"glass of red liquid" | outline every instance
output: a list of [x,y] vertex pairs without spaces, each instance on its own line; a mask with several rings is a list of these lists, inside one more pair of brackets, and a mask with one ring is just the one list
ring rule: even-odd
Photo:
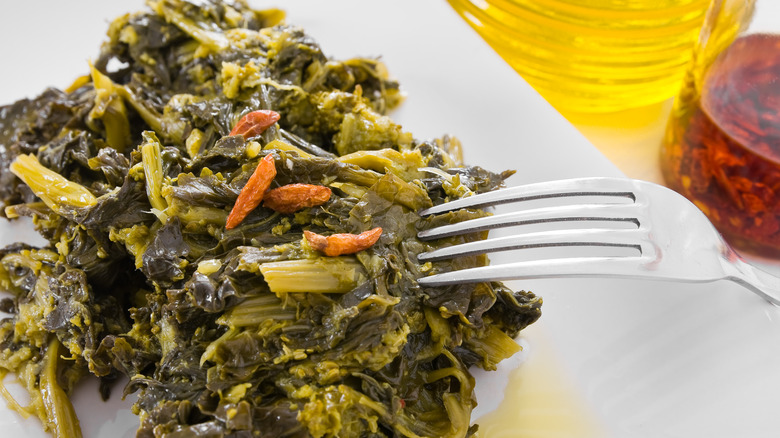
[[688,198],[707,214],[726,239],[740,252],[780,260],[780,0],[713,0],[682,90],[675,101],[661,151],[661,162],[665,183]]

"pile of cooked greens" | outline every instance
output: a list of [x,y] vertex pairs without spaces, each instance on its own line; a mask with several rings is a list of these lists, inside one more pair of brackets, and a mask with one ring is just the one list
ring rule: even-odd
[[[417,140],[384,114],[402,101],[402,94],[381,63],[372,59],[330,60],[302,29],[285,25],[280,10],[254,11],[241,1],[149,0],[148,11],[122,16],[109,25],[108,38],[87,74],[64,91],[49,89],[39,96],[0,107],[0,195],[7,218],[29,217],[49,245],[40,249],[20,242],[0,250],[0,287],[7,292],[0,309],[10,316],[0,321],[0,374],[14,373],[32,397],[23,407],[0,385],[9,407],[39,417],[47,430],[60,437],[82,436],[67,393],[89,373],[101,379],[102,395],[107,398],[112,382],[127,377],[124,394],[138,393],[134,410],[140,417],[138,437],[462,437],[475,433],[469,418],[475,404],[470,366],[492,369],[519,349],[513,338],[540,315],[541,300],[528,292],[513,292],[499,282],[424,288],[415,281],[424,275],[488,264],[484,255],[420,264],[415,255],[434,248],[486,237],[483,232],[424,243],[415,237],[419,230],[489,214],[474,208],[423,218],[417,213],[422,208],[499,187],[511,172],[499,174],[461,164],[456,139]],[[226,227],[228,215],[262,163],[276,172],[267,178],[269,190],[297,184],[312,187],[325,198],[278,211],[258,201],[245,209],[244,216]],[[371,240],[349,252],[325,253],[333,235],[343,236],[348,244],[371,230]],[[260,129],[234,129],[248,114],[261,110],[276,117]],[[265,186],[252,195],[263,197]]]

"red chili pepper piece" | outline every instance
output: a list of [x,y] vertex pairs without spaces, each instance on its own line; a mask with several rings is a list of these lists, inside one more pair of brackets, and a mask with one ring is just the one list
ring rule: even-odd
[[377,242],[382,233],[382,228],[378,227],[359,234],[351,234],[347,233],[339,234],[334,234],[327,237],[307,230],[304,231],[304,235],[310,246],[314,249],[323,253],[328,256],[337,256],[345,254],[353,254],[371,247]]
[[296,183],[287,185],[270,190],[264,195],[263,201],[263,205],[275,211],[285,214],[290,214],[304,208],[311,207],[323,204],[329,200],[332,192],[330,188],[318,185]]
[[262,133],[268,128],[276,123],[280,119],[280,115],[277,112],[269,110],[258,110],[245,114],[236,124],[231,131],[229,135],[241,135],[246,139],[254,137]]
[[244,187],[242,189],[226,221],[226,229],[232,229],[242,222],[245,217],[260,204],[265,193],[276,175],[276,170],[274,158],[270,153],[262,159]]

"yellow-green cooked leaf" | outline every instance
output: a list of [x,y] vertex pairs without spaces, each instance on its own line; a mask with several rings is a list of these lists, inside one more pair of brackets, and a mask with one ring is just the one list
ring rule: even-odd
[[147,195],[153,208],[161,212],[167,208],[167,204],[165,200],[162,196],[163,172],[162,168],[161,145],[155,134],[149,130],[143,133],[144,142],[140,148],[142,155],[142,161],[146,186]]
[[367,279],[362,266],[354,257],[325,257],[316,259],[292,260],[286,261],[265,263],[260,266],[260,270],[272,292],[279,293],[299,292],[322,293],[342,293],[350,291]]
[[77,183],[70,181],[59,174],[45,167],[32,155],[19,155],[9,167],[12,172],[28,185],[33,192],[50,208],[58,214],[64,214],[71,210],[91,206],[97,204],[97,199],[88,189]]

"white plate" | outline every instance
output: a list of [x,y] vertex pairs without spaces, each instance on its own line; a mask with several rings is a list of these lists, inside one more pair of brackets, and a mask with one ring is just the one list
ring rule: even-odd
[[[690,285],[612,280],[539,280],[513,283],[513,287],[532,290],[544,297],[543,318],[520,338],[526,350],[506,363],[498,373],[478,374],[478,407],[474,418],[482,416],[485,437],[772,437],[780,435],[775,416],[780,404],[780,311],[754,295],[731,284]],[[619,172],[489,49],[443,0],[420,2],[409,0],[390,2],[289,0],[285,2],[254,1],[257,6],[279,5],[288,11],[288,22],[302,25],[322,46],[326,54],[337,58],[380,55],[409,96],[394,117],[419,139],[453,134],[463,141],[468,162],[494,170],[518,169],[510,184],[583,176],[618,176]],[[5,66],[0,72],[0,103],[39,93],[46,86],[66,87],[73,78],[86,72],[86,61],[96,54],[110,19],[124,12],[141,8],[141,1],[110,2],[95,0],[72,2],[29,0],[5,6],[0,18],[0,58]],[[132,437],[137,421],[129,412],[130,402],[114,397],[108,404],[100,402],[94,385],[80,388],[73,397],[86,437]],[[0,428],[5,436],[45,437],[35,419],[22,420],[14,413],[0,407]],[[508,430],[498,431],[492,426],[497,410],[516,423]],[[2,239],[6,242],[19,238],[19,227],[2,226]],[[518,368],[511,385],[507,385],[512,368]],[[500,405],[505,392],[513,404]]]

